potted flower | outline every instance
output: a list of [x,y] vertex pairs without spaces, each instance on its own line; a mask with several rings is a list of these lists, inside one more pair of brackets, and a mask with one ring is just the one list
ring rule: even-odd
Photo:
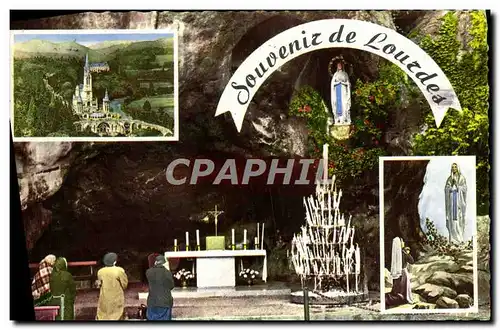
[[253,284],[255,280],[257,275],[259,275],[259,273],[258,271],[247,268],[240,271],[239,276],[242,280],[246,281],[248,285],[252,285]]
[[187,288],[187,284],[188,280],[190,280],[194,278],[194,275],[189,271],[185,269],[180,269],[182,270],[177,271],[174,275],[175,278],[180,281],[183,288]]

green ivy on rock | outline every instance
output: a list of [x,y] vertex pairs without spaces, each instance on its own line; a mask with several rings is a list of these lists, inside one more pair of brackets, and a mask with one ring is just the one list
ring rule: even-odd
[[439,128],[436,127],[434,118],[429,108],[426,109],[425,123],[427,128],[424,133],[415,136],[413,153],[417,155],[475,155],[477,167],[477,205],[479,214],[487,214],[489,210],[489,136],[488,99],[489,95],[488,76],[488,62],[487,25],[485,13],[481,11],[470,11],[470,17],[471,27],[468,31],[467,51],[463,51],[458,35],[458,19],[456,13],[452,12],[447,13],[442,19],[442,24],[437,37],[423,36],[420,45],[439,65],[450,81],[461,103],[462,113],[454,110],[449,110]]

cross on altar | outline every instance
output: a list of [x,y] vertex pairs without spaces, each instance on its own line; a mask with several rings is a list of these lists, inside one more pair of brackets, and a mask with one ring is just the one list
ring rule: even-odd
[[[217,230],[218,216],[223,213],[225,212],[223,211],[218,211],[217,206],[216,204],[215,206],[215,210],[213,211],[205,211],[210,215],[214,216],[215,220],[215,236],[217,236]],[[208,215],[203,219],[203,220],[207,222],[209,221],[209,219]]]

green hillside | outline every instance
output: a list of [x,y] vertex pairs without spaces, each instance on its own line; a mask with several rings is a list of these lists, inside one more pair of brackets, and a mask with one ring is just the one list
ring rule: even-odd
[[101,50],[107,48],[113,47],[118,48],[122,48],[131,44],[134,41],[117,40],[113,40],[115,41],[105,41],[89,46],[88,47],[88,48],[96,50]]
[[167,54],[173,52],[173,38],[161,38],[154,41],[141,41],[137,42],[123,41],[108,41],[87,47],[77,43],[76,41],[56,43],[45,40],[38,40],[36,39],[24,42],[14,43],[14,58],[28,58],[40,56],[47,57],[62,57],[66,58],[71,57],[83,58],[88,53],[90,62],[108,61],[115,58],[118,54],[125,56],[128,54],[137,54],[143,50],[152,49],[167,49]]
[[55,43],[44,40],[38,40],[34,39],[29,41],[14,44],[14,57],[20,59],[20,58],[43,57],[62,57],[69,58],[67,57],[83,58],[88,52],[90,60],[97,61],[105,61],[107,56],[99,51],[90,49],[87,47],[75,42],[67,42]]

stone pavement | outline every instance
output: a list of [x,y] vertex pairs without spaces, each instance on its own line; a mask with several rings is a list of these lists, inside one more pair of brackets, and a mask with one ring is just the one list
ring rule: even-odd
[[[237,320],[246,321],[277,320],[284,321],[289,320],[304,321],[303,305],[291,303],[289,297],[282,296],[262,295],[250,297],[216,297],[178,298],[174,300],[173,319],[178,321],[197,320],[215,321],[220,320]],[[377,311],[379,307],[378,300],[379,292],[370,292],[371,303],[367,303],[356,306],[340,306],[336,307],[310,306],[310,320],[351,320],[355,321],[372,320],[453,320],[458,316],[438,314],[412,315],[403,314],[399,315],[383,314]],[[94,289],[78,291],[75,308],[76,320],[95,320],[99,291]],[[147,286],[143,284],[131,284],[125,294],[126,313],[130,319],[135,319],[140,305],[144,300],[139,300],[139,292],[147,292]],[[470,320],[489,320],[490,316],[489,306],[483,306],[478,314],[461,314],[460,318]]]

